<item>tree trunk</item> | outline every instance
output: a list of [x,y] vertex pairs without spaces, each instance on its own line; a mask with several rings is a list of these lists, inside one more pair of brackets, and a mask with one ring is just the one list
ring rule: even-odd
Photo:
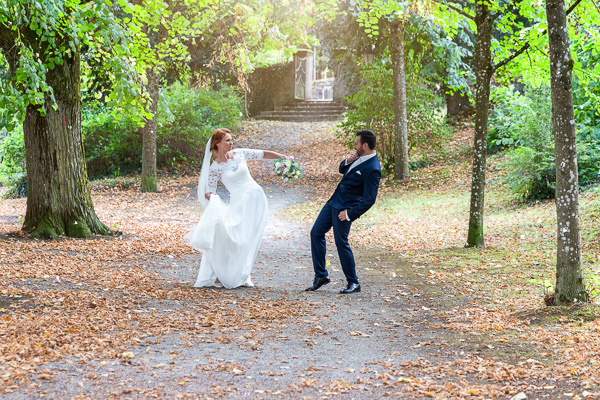
[[476,3],[476,15],[475,20],[477,28],[475,71],[476,79],[476,103],[475,132],[473,154],[471,197],[467,247],[484,247],[483,227],[484,223],[484,204],[486,177],[486,166],[490,83],[493,72],[491,54],[491,46],[493,19],[488,4],[488,0]]
[[147,119],[144,126],[140,130],[143,145],[142,156],[141,192],[157,192],[157,118],[156,114],[158,106],[159,90],[159,85],[160,75],[149,69],[147,71],[148,81],[147,88],[152,102],[150,106],[149,110],[153,115],[152,119]]
[[51,98],[46,99],[46,116],[41,115],[39,105],[28,105],[23,126],[25,146],[28,193],[26,214],[23,229],[31,232],[33,238],[56,238],[59,234],[74,237],[88,237],[94,234],[106,234],[111,231],[97,218],[94,210],[88,182],[82,139],[80,88],[80,61],[79,52],[69,57],[65,57],[63,65],[56,64],[54,70],[47,70],[47,83],[53,88],[57,109],[53,108]]
[[401,20],[396,20],[391,23],[390,30],[390,41],[394,86],[394,129],[395,133],[394,156],[394,179],[401,180],[409,177],[408,151],[407,113],[406,104],[406,90],[404,46],[404,24]]
[[557,234],[557,259],[554,304],[559,305],[576,301],[587,301],[588,297],[585,289],[582,266],[578,196],[578,171],[572,88],[572,77],[573,61],[571,57],[568,30],[564,0],[547,0],[546,4],[549,38],[551,81],[552,116],[555,145]]

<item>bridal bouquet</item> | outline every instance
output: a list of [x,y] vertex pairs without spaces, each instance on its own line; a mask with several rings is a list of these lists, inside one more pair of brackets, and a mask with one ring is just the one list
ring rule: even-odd
[[278,176],[282,177],[284,182],[288,182],[288,181],[303,177],[301,173],[302,169],[294,160],[287,160],[282,157],[274,162],[273,169]]

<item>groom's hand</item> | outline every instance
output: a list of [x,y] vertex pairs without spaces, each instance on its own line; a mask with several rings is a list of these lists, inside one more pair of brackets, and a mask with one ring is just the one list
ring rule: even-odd
[[359,158],[358,152],[357,154],[356,152],[350,156],[346,159],[347,163],[349,164],[353,162],[357,159]]
[[340,212],[338,216],[340,220],[341,221],[345,221],[347,220],[346,215],[346,211],[348,210],[344,210]]

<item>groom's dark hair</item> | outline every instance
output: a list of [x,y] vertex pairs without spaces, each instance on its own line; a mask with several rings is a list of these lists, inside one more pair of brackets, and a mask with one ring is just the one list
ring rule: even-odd
[[376,145],[376,139],[375,135],[372,131],[368,130],[359,130],[356,135],[356,136],[360,136],[360,140],[361,144],[367,143],[368,146],[370,150],[374,149]]

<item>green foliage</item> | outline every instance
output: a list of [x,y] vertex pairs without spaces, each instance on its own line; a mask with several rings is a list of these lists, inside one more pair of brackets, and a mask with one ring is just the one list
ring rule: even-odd
[[0,181],[3,181],[16,174],[24,173],[25,169],[25,152],[23,132],[21,126],[18,126],[9,132],[0,130]]
[[346,98],[351,108],[346,114],[346,119],[340,123],[342,138],[347,147],[352,147],[357,130],[369,129],[376,133],[378,139],[377,148],[381,160],[385,168],[389,168],[393,162],[393,142],[394,122],[393,99],[393,76],[389,59],[376,61],[362,70],[362,77],[365,83],[356,94]]
[[[200,157],[207,139],[214,129],[225,126],[234,127],[241,119],[241,101],[234,88],[224,87],[218,91],[202,89],[196,90],[177,84],[165,89],[158,111],[158,165],[163,167],[176,166],[180,164],[193,165]],[[141,164],[142,141],[138,133],[139,121],[120,110],[109,108],[100,102],[94,101],[84,105],[82,112],[82,131],[89,177],[93,177],[122,175],[139,169]],[[7,185],[26,185],[22,179],[25,175],[25,154],[22,127],[17,125],[10,131],[0,127],[0,181]],[[18,189],[21,195],[24,189]]]
[[200,156],[209,137],[214,129],[221,127],[235,127],[242,117],[242,104],[235,88],[225,86],[218,90],[198,89],[192,89],[178,83],[169,87],[164,91],[163,100],[159,105],[158,116],[158,151],[159,165],[168,166],[183,163],[192,164],[201,159]]
[[600,298],[600,277],[592,272],[591,271],[585,279],[586,289],[587,292],[590,297],[590,302],[594,303],[594,300]]
[[548,87],[527,89],[523,96],[512,86],[503,88],[496,88],[491,100],[495,105],[492,111],[489,123],[488,149],[489,153],[510,149],[522,146],[529,147],[537,143],[536,148],[540,146],[540,141],[552,141],[551,111],[549,103],[550,99],[550,92]]
[[552,120],[549,88],[534,89],[527,91],[523,96],[512,88],[499,89],[495,96],[496,105],[490,119],[491,132],[488,141],[488,148],[492,150],[507,149],[508,153],[504,164],[507,170],[506,182],[513,193],[521,200],[531,200],[551,198],[554,196],[555,184],[554,147],[552,133]]
[[554,156],[548,148],[536,149],[528,147],[521,147],[514,150],[510,153],[506,163],[508,173],[506,181],[516,197],[522,200],[533,200],[553,198],[555,193],[555,186],[556,178],[554,160]]
[[[124,107],[138,110],[131,115],[144,115],[140,94],[136,87],[139,83],[139,64],[131,63],[129,44],[125,24],[114,17],[115,8],[110,0],[95,0],[88,2],[49,0],[32,2],[24,0],[6,0],[0,3],[0,48],[4,57],[0,64],[0,71],[4,64],[10,64],[10,70],[0,84],[0,107],[19,114],[18,120],[22,120],[24,110],[27,105],[36,105],[42,114],[50,107],[55,107],[55,95],[57,90],[65,90],[61,87],[51,87],[48,82],[48,78],[56,68],[69,60],[79,62],[77,56],[85,46],[92,53],[103,55],[102,67],[111,73],[114,90],[108,95],[109,99]],[[130,4],[123,0],[117,1],[121,7],[127,8]]]
[[82,129],[88,174],[91,177],[110,175],[117,176],[138,169],[141,164],[141,154],[142,144],[141,139],[137,132],[139,126],[138,122],[126,114],[115,109],[109,108],[98,102],[93,102],[85,105],[82,111]]
[[11,186],[11,189],[5,195],[5,197],[17,198],[26,196],[27,189],[25,175],[25,153],[24,140],[22,126],[18,125],[8,131],[4,127],[0,127],[0,181],[5,186]]
[[12,177],[7,183],[8,183],[9,190],[1,197],[7,199],[11,199],[22,198],[27,197],[27,179],[25,174],[17,174]]
[[[550,92],[549,87],[543,86],[539,88],[525,88],[524,94],[514,91],[513,87],[498,89],[494,97],[495,105],[490,120],[490,132],[488,140],[488,151],[493,152],[503,150],[508,151],[505,163],[507,170],[506,183],[519,200],[533,200],[554,198],[556,180]],[[597,115],[593,108],[580,107],[576,109],[575,119],[578,130],[578,139],[577,143],[579,184],[583,187],[597,182],[600,169],[600,129],[595,123]],[[575,91],[576,100],[577,94],[583,92]]]
[[[18,116],[0,108],[0,181],[2,185],[10,187],[9,191],[3,196],[7,198],[17,198],[26,196],[27,190],[25,171],[25,150],[22,126],[18,120]],[[0,74],[2,73],[2,69],[0,65]]]
[[[197,162],[212,131],[218,127],[233,127],[241,120],[241,102],[234,88],[225,87],[217,91],[202,89],[192,89],[179,84],[174,84],[164,90],[157,114],[158,123],[157,130],[158,167],[169,167],[184,164],[192,165]],[[135,120],[127,115],[95,102],[86,105],[83,112],[82,125],[88,170],[89,176],[96,177],[111,175],[116,176],[140,169],[141,163],[142,142],[138,132],[139,126]]]
[[578,161],[580,184],[585,186],[594,183],[597,179],[600,168],[600,54],[598,50],[600,43],[600,32],[596,29],[586,29],[582,26],[577,28],[577,34],[573,36],[573,45],[575,64],[580,67],[575,71],[573,83],[574,109],[578,140]]
[[[191,38],[175,30],[176,35],[187,47],[190,59],[189,64],[192,81],[212,84],[216,82],[236,84],[246,89],[246,77],[255,68],[279,63],[290,58],[298,48],[310,48],[318,44],[311,31],[319,12],[313,2],[277,1],[267,0],[223,1],[205,0],[206,5],[201,12],[190,13],[190,19],[196,21],[191,26],[198,30]],[[170,69],[170,60],[166,59],[170,83],[175,75]]]
[[[365,83],[357,93],[347,98],[348,102],[352,107],[346,114],[346,119],[340,123],[342,130],[342,138],[347,145],[351,146],[357,131],[361,129],[370,129],[376,133],[378,140],[377,147],[380,159],[385,170],[390,173],[393,169],[395,140],[394,135],[394,119],[393,74],[391,61],[388,57],[384,57],[362,69],[362,78]],[[407,108],[409,151],[419,150],[433,152],[439,150],[449,136],[450,132],[440,111],[442,99],[429,88],[426,81],[420,73],[420,59],[410,51],[405,60],[406,72]]]

